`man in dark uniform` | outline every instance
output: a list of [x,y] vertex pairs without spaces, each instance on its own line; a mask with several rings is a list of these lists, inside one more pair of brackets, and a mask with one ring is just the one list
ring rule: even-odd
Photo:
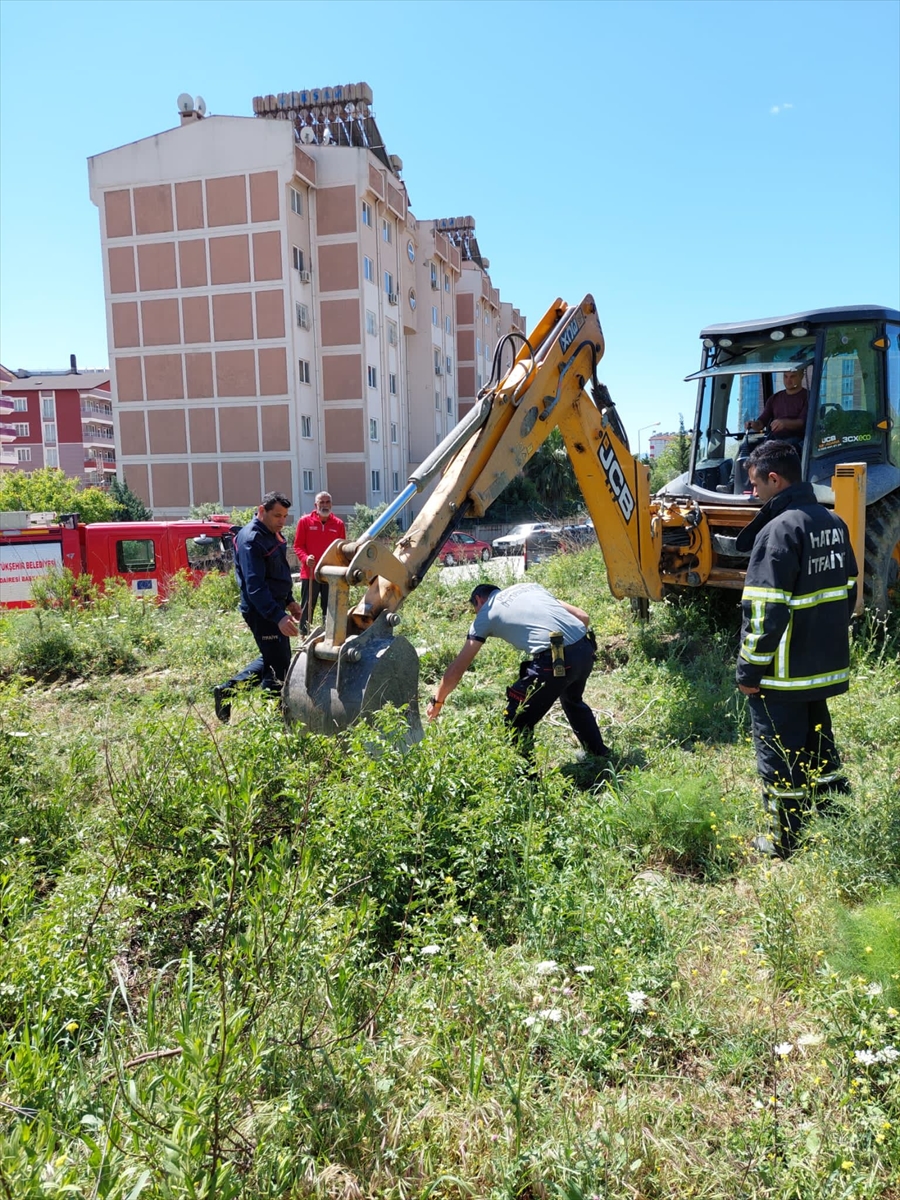
[[216,715],[220,721],[229,722],[231,713],[231,701],[235,688],[244,683],[259,686],[275,695],[279,695],[292,658],[290,638],[299,634],[302,609],[293,596],[291,571],[287,558],[287,544],[281,532],[287,519],[291,501],[279,491],[266,494],[253,520],[239,531],[235,540],[235,571],[240,589],[240,609],[261,653],[238,674],[213,689]]
[[[506,721],[522,751],[530,756],[534,728],[557,700],[586,753],[599,757],[609,755],[592,710],[582,697],[595,659],[595,641],[586,635],[590,620],[587,612],[561,601],[538,584],[522,583],[500,590],[496,585],[480,584],[473,590],[470,600],[476,614],[461,652],[446,670],[426,711],[433,721],[488,637],[496,635],[532,657],[521,665],[519,678],[507,691]],[[556,673],[551,645],[555,637],[559,638]]]
[[849,624],[856,601],[857,565],[845,522],[817,501],[812,485],[801,481],[801,464],[795,449],[784,441],[766,441],[751,454],[747,463],[749,478],[764,506],[737,538],[738,550],[752,549],[742,596],[743,619],[736,675],[738,689],[748,697],[758,772],[762,780],[764,806],[778,820],[775,839],[756,838],[755,847],[765,853],[788,857],[795,848],[806,817],[818,795],[850,791],[834,739],[827,698],[849,690]]

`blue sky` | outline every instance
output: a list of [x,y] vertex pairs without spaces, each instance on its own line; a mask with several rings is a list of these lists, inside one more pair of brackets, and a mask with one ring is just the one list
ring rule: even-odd
[[341,2],[53,2],[3,0],[0,189],[0,360],[9,367],[65,367],[72,352],[85,367],[108,363],[97,214],[88,196],[86,157],[174,126],[178,93],[202,94],[212,114],[251,115],[253,95],[364,80],[374,88],[374,109],[389,151],[401,155],[413,210],[418,218],[473,214],[495,285],[534,322],[558,295],[572,302],[594,293],[608,344],[601,368],[637,449],[637,431],[659,420],[661,430],[691,423],[696,389],[681,380],[699,362],[698,330],[707,324],[852,303],[900,304],[900,6],[892,0],[677,0],[594,3],[578,0]]

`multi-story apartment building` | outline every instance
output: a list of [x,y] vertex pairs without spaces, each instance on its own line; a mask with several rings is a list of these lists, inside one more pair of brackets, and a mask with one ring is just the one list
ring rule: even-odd
[[[473,274],[465,291],[482,294],[487,273],[437,227],[448,222],[418,222],[411,211],[399,157],[388,154],[371,110],[371,90],[362,85],[255,98],[255,118],[203,116],[183,97],[181,126],[89,159],[91,197],[99,208],[120,467],[130,486],[159,513],[178,515],[205,501],[245,507],[275,487],[289,492],[297,510],[311,506],[315,492],[328,488],[339,511],[390,501],[405,485],[408,475],[458,419],[462,398],[472,401],[475,375],[457,388],[457,310],[461,281]],[[499,294],[487,285],[500,318]]]
[[4,371],[2,393],[8,414],[3,420],[5,425],[12,426],[14,436],[7,449],[11,450],[15,468],[28,471],[44,467],[59,467],[71,476],[81,477],[90,485],[105,486],[116,473],[117,464],[109,370],[78,370],[73,357],[69,371]]
[[14,374],[0,364],[0,475],[6,470],[17,469],[18,460],[14,445],[17,434],[12,419],[14,408],[12,399],[6,397],[3,387],[14,380]]

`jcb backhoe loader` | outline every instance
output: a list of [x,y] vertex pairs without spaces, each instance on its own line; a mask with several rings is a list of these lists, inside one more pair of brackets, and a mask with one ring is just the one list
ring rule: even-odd
[[[574,307],[557,299],[527,339],[512,333],[496,347],[493,376],[468,414],[412,476],[407,487],[358,541],[333,543],[317,565],[317,578],[330,585],[326,624],[309,637],[295,657],[285,686],[285,712],[314,731],[333,734],[390,703],[407,706],[411,741],[421,736],[417,700],[418,660],[412,645],[395,634],[401,604],[420,582],[448,536],[464,516],[481,517],[556,426],[561,431],[601,547],[612,592],[643,608],[672,588],[741,587],[745,562],[736,553],[733,540],[759,507],[742,476],[743,421],[755,417],[782,372],[802,368],[810,378],[810,413],[802,460],[823,501],[833,503],[848,524],[858,561],[866,561],[867,591],[875,603],[886,606],[900,568],[900,313],[883,309],[845,309],[741,326],[719,326],[704,331],[704,357],[690,469],[655,498],[649,495],[649,468],[633,457],[615,405],[596,373],[605,343],[592,296]],[[391,552],[376,539],[383,528],[442,471],[441,477],[419,514]],[[499,379],[504,343],[520,343],[511,368]],[[364,596],[351,606],[351,589],[366,585]],[[850,377],[854,390],[834,390]],[[833,393],[854,403],[831,400]]]

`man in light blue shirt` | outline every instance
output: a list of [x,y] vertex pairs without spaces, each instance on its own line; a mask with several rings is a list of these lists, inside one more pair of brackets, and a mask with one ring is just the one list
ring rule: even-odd
[[[426,711],[433,721],[488,637],[496,635],[531,657],[520,666],[519,678],[508,690],[505,718],[522,752],[530,757],[534,728],[558,699],[585,752],[596,757],[609,755],[592,710],[582,697],[595,657],[595,643],[586,633],[591,620],[586,612],[555,597],[536,583],[523,583],[501,590],[495,585],[481,584],[473,590],[470,600],[476,614],[461,652],[447,668]],[[551,648],[551,635],[562,635],[564,671],[555,674]]]

